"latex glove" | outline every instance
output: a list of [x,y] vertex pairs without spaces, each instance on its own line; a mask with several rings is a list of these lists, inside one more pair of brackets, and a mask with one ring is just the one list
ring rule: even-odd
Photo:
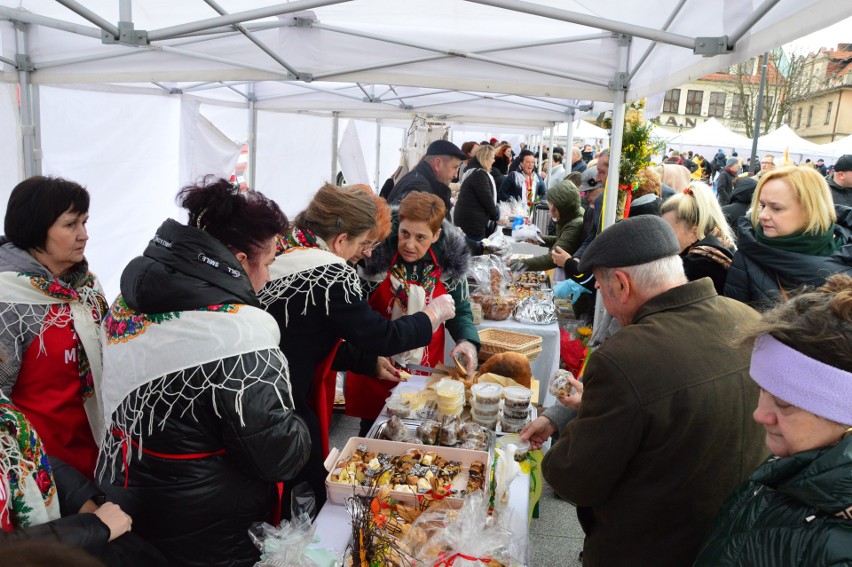
[[521,439],[530,442],[531,450],[538,450],[556,431],[556,427],[550,419],[544,416],[541,416],[526,424],[523,428],[520,434]]
[[564,267],[567,261],[572,258],[571,254],[565,252],[560,246],[555,246],[551,251],[551,257],[555,265],[560,267]]
[[429,317],[432,322],[433,332],[443,323],[455,317],[455,304],[453,298],[448,294],[444,294],[432,299],[429,304],[425,307],[424,311]]
[[518,272],[520,273],[524,272],[528,270],[527,266],[523,260],[515,260],[508,265],[509,269],[514,272]]
[[110,534],[108,541],[112,541],[127,532],[131,531],[132,522],[132,518],[122,510],[118,505],[111,502],[106,502],[93,513],[108,527]]
[[396,368],[391,362],[389,358],[383,357],[378,357],[376,367],[376,377],[379,379],[394,382],[405,382],[411,374],[405,373]]
[[578,409],[580,405],[583,391],[583,383],[571,376],[566,376],[566,378],[574,389],[572,394],[568,396],[563,396],[556,399],[565,406],[575,409]]
[[554,296],[558,298],[571,298],[571,303],[574,304],[583,293],[590,293],[592,292],[572,279],[568,279],[556,284],[553,288]]
[[478,365],[477,349],[474,344],[466,340],[460,340],[455,346],[450,353],[452,357],[457,357],[464,366],[469,377],[472,377],[476,370]]

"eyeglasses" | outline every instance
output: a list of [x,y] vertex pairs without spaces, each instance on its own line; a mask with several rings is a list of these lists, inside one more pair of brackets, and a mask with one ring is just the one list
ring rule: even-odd
[[380,243],[381,245],[381,242],[372,242],[374,243],[367,242],[362,245],[362,253],[366,253],[371,252],[376,249]]

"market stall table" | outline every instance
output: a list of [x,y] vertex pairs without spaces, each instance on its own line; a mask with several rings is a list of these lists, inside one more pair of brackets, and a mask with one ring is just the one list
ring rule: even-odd
[[[540,383],[538,405],[542,407],[547,407],[556,403],[556,399],[548,391],[549,382],[559,367],[560,359],[560,330],[557,322],[546,325],[531,324],[520,322],[510,317],[509,319],[498,321],[483,319],[477,329],[481,331],[487,328],[494,328],[540,336],[542,340],[542,351],[535,360],[531,361],[531,368],[532,374]],[[450,353],[455,344],[447,332],[445,344],[445,360],[451,360]]]

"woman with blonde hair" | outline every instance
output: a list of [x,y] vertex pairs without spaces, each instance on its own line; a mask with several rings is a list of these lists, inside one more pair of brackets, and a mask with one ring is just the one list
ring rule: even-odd
[[726,280],[725,295],[755,305],[765,304],[784,297],[793,289],[802,285],[821,286],[828,276],[835,273],[852,273],[852,208],[834,205],[827,182],[814,168],[784,167],[766,173],[759,182],[753,197],[751,215],[740,218],[737,225],[738,247]]
[[764,427],[766,446],[772,454],[730,497],[717,518],[715,525],[693,567],[711,567],[852,565],[852,418],[852,277],[834,274],[818,290],[798,295],[769,311],[749,334],[756,340],[751,360],[750,376],[762,388],[753,419]]
[[464,232],[468,240],[469,245],[475,254],[482,254],[482,246],[479,242],[490,235],[500,215],[497,205],[497,187],[490,172],[494,162],[495,150],[491,145],[480,146],[475,155],[469,162],[462,178],[461,188],[457,202],[453,210],[454,224]]
[[[425,346],[431,341],[433,327],[454,316],[453,300],[447,297],[430,305],[420,312],[391,322],[374,311],[367,302],[357,274],[349,262],[357,253],[367,257],[371,252],[377,228],[377,205],[372,193],[357,187],[340,187],[325,183],[317,192],[305,210],[297,215],[290,230],[278,237],[276,256],[270,268],[271,280],[259,293],[260,301],[277,322],[281,333],[280,346],[289,363],[294,404],[298,415],[307,423],[312,441],[310,457],[298,477],[286,489],[306,480],[314,491],[318,511],[326,497],[323,462],[328,452],[328,429],[331,418],[327,391],[335,386],[326,382],[332,364],[354,369],[375,379],[400,382],[400,374],[382,357],[413,348]],[[334,360],[341,340],[372,355],[346,361]],[[290,502],[286,491],[284,502]]]
[[702,182],[694,182],[681,193],[674,195],[663,204],[661,210],[662,218],[671,225],[678,239],[681,250],[680,255],[683,261],[685,274],[690,282],[704,277],[711,277],[718,294],[723,294],[725,280],[734,255],[734,237],[721,209],[709,186]]

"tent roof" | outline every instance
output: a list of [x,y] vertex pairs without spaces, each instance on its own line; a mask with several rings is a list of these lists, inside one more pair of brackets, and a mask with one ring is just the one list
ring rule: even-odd
[[670,139],[669,144],[679,144],[683,146],[717,146],[724,149],[736,149],[743,150],[751,147],[753,141],[728,129],[720,122],[714,118],[710,119],[694,128],[684,132]]
[[782,152],[788,149],[790,153],[804,154],[813,154],[824,151],[824,147],[799,137],[788,125],[785,124],[767,134],[758,138],[758,150],[764,151]]
[[[627,84],[627,100],[664,91],[821,28],[852,13],[852,4],[821,0],[780,0],[725,2],[709,18],[704,0],[659,0],[651,11],[644,4],[619,0],[539,0],[532,2],[505,0],[299,0],[277,5],[264,0],[172,1],[62,0],[0,0],[0,17],[33,23],[28,40],[33,83],[159,83],[165,90],[203,88],[213,81],[220,90],[237,89],[222,96],[240,99],[248,89],[228,82],[269,81],[255,94],[265,107],[282,109],[335,107],[341,111],[377,115],[412,112],[495,118],[495,110],[518,121],[549,122],[566,120],[566,105],[574,101],[613,101],[615,81]],[[4,71],[12,72],[16,54],[14,26],[9,21],[0,23]],[[632,37],[621,64],[629,73],[618,77],[621,32]],[[735,49],[716,58],[701,56],[719,42]],[[429,93],[399,93],[404,86],[434,90]],[[517,97],[505,100],[483,98],[507,93]],[[299,84],[308,96],[291,96]],[[231,24],[246,22],[238,32]],[[131,13],[120,14],[122,7],[133,8]],[[122,17],[131,23],[116,27]],[[210,6],[220,5],[223,16]]]

